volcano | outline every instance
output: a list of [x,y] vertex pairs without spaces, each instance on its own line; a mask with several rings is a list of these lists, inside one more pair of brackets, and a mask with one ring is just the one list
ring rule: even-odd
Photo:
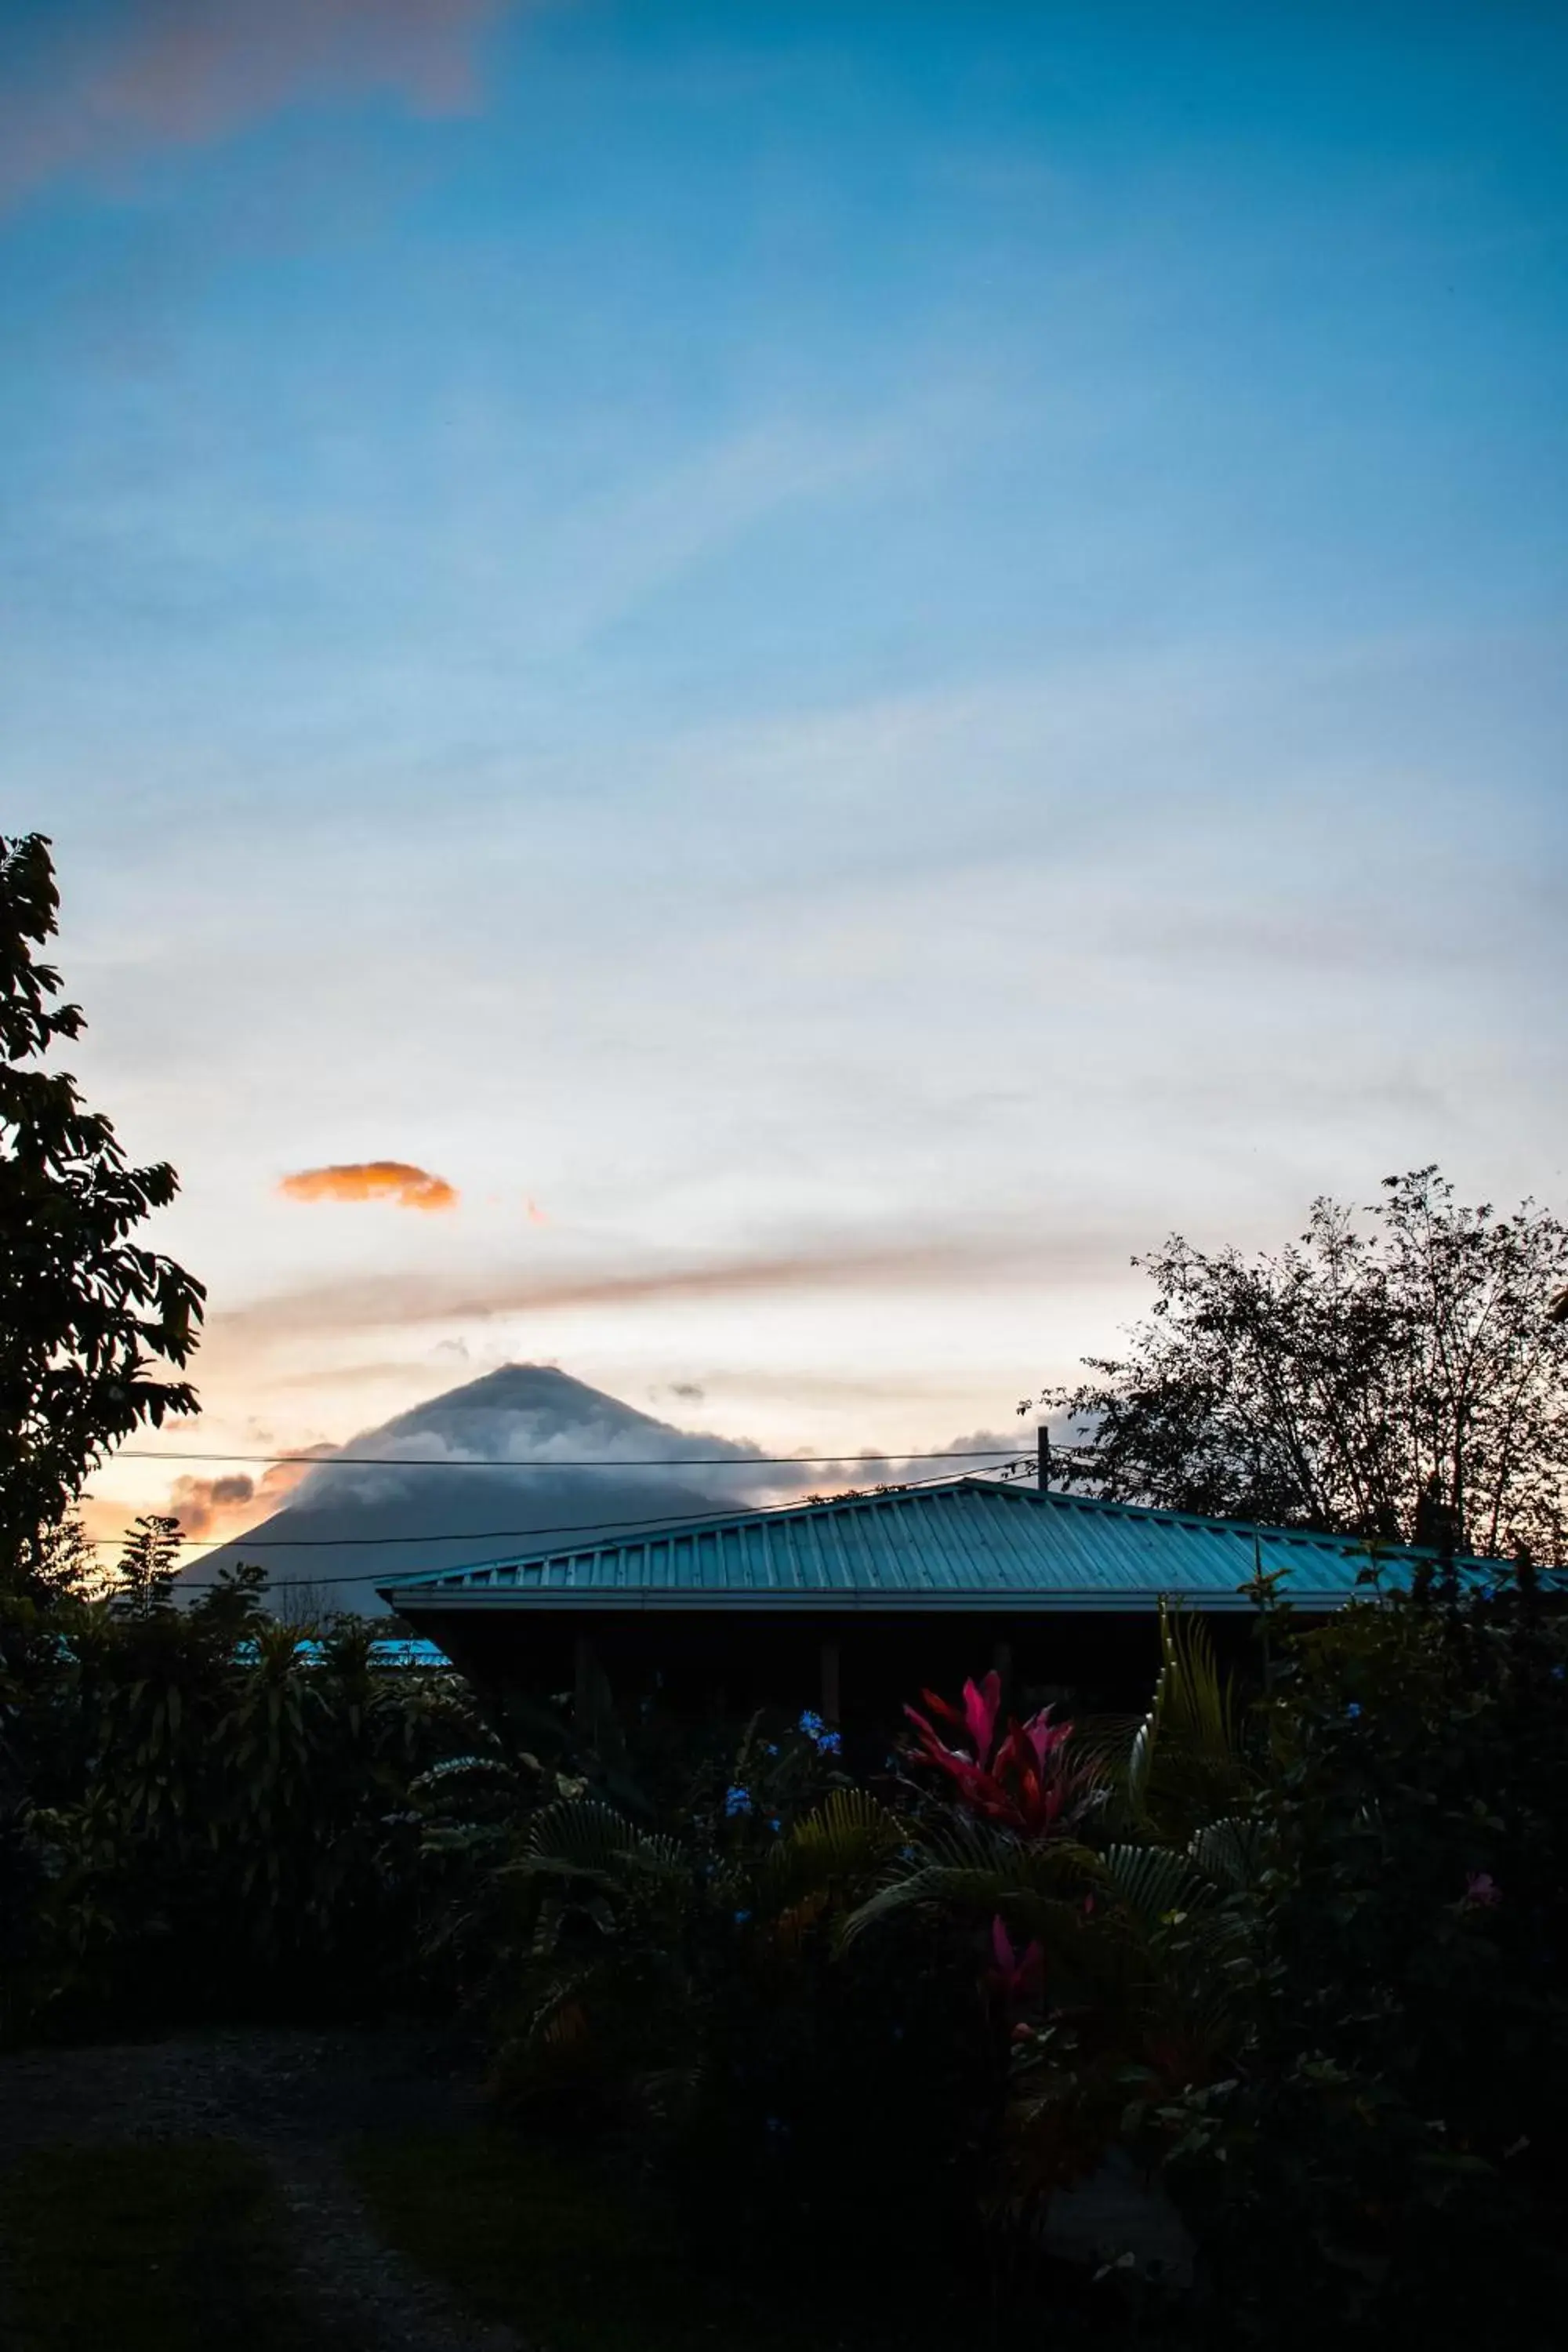
[[798,1492],[804,1478],[762,1464],[755,1446],[676,1428],[552,1367],[511,1364],[453,1389],[365,1433],[309,1470],[277,1512],[184,1571],[178,1586],[191,1593],[212,1582],[224,1566],[249,1559],[266,1567],[279,1611],[303,1613],[339,1609],[373,1616],[387,1613],[374,1587],[390,1576],[467,1565],[526,1550],[585,1546],[635,1525],[733,1511]]

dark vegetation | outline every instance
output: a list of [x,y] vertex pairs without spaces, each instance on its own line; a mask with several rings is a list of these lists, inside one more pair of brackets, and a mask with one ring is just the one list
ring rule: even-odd
[[188,1382],[159,1377],[159,1366],[184,1368],[195,1344],[205,1291],[185,1271],[130,1238],[148,1214],[172,1201],[178,1184],[171,1166],[130,1167],[105,1117],[87,1111],[69,1076],[47,1065],[50,1049],[80,1035],[82,1012],[58,997],[58,973],[36,957],[56,929],[58,895],[47,841],[33,835],[0,840],[0,1567],[12,1585],[38,1581],[47,1570],[47,1546],[106,1450],[143,1427],[195,1409]]
[[1231,1249],[1208,1255],[1177,1236],[1142,1263],[1158,1293],[1149,1319],[1132,1330],[1125,1357],[1091,1361],[1079,1388],[1047,1391],[1042,1402],[1076,1433],[1056,1458],[1066,1478],[1118,1499],[1238,1518],[1511,1556],[1522,1546],[1538,1559],[1562,1559],[1568,1549],[1568,1225],[1528,1201],[1509,1217],[1457,1203],[1451,1186],[1431,1167],[1389,1180],[1360,1221],[1342,1204],[1320,1199],[1300,1242],[1249,1260]]
[[[835,1729],[808,1710],[731,1726],[617,1719],[611,1692],[507,1718],[482,1716],[454,1675],[378,1664],[359,1623],[280,1624],[251,1570],[176,1609],[170,1522],[146,1519],[107,1582],[71,1528],[69,1505],[98,1458],[140,1423],[180,1410],[200,1290],[131,1238],[172,1177],[124,1170],[107,1126],[27,1064],[72,1026],[31,954],[53,922],[47,852],[0,845],[5,1045],[0,1170],[9,1313],[0,1400],[0,1930],[5,2032],[15,2044],[290,2019],[458,2020],[487,2054],[489,2125],[363,2137],[351,2167],[384,2232],[487,2315],[558,2347],[932,2344],[969,2336],[1196,2347],[1556,2342],[1564,2286],[1563,2115],[1568,2099],[1568,1634],[1552,1591],[1563,1490],[1563,1233],[1546,1217],[1459,1212],[1430,1172],[1395,1185],[1370,1244],[1323,1211],[1305,1254],[1251,1268],[1173,1248],[1156,1266],[1164,1314],[1077,1404],[1089,1420],[1079,1468],[1111,1490],[1351,1528],[1368,1538],[1364,1595],[1327,1629],[1304,1630],[1260,1581],[1256,1668],[1233,1685],[1192,1623],[1167,1619],[1160,1684],[1138,1719],[1068,1722],[991,1678],[915,1701],[875,1770],[849,1771]],[[21,2344],[315,2341],[271,2259],[279,2221],[253,2150],[216,2139],[199,2149],[34,2151],[0,2174],[11,2317]],[[1433,1539],[1415,1577],[1391,1576],[1378,1548],[1400,1531]],[[1482,1575],[1454,1566],[1455,1546],[1497,1534],[1515,1556]]]

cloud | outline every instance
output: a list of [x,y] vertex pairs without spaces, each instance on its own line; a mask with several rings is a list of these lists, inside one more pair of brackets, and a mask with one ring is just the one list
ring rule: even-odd
[[1117,1236],[1077,1231],[1052,1238],[1031,1227],[879,1242],[857,1241],[691,1262],[548,1274],[500,1266],[490,1276],[422,1276],[386,1273],[313,1285],[208,1318],[208,1339],[283,1338],[328,1330],[361,1330],[437,1322],[482,1320],[503,1316],[837,1288],[894,1291],[1000,1280],[1021,1282],[1047,1277],[1063,1286],[1099,1282],[1125,1266],[1129,1246]]
[[61,9],[39,54],[3,76],[8,93],[0,112],[0,204],[66,173],[121,165],[150,151],[207,146],[292,104],[389,92],[419,113],[439,115],[471,110],[479,99],[478,44],[487,27],[507,11],[511,0],[130,0],[89,26]]
[[391,1200],[399,1207],[426,1212],[449,1210],[457,1205],[459,1194],[446,1180],[409,1163],[388,1160],[356,1163],[345,1163],[302,1171],[283,1177],[277,1189],[287,1197],[302,1202]]
[[[290,1465],[297,1486],[258,1528],[253,1507],[226,1549],[187,1563],[192,1584],[210,1584],[226,1562],[247,1556],[263,1561],[277,1584],[317,1584],[334,1600],[378,1610],[374,1580],[416,1568],[455,1565],[569,1531],[581,1539],[634,1523],[733,1511],[798,1491],[803,1475],[760,1460],[755,1444],[660,1421],[550,1366],[509,1364],[411,1408],[328,1453],[331,1465]],[[485,1463],[483,1477],[449,1475],[452,1465]]]
[[[276,1509],[307,1473],[305,1464],[290,1462],[272,1465],[258,1481],[245,1474],[229,1474],[208,1479],[182,1475],[174,1481],[164,1508],[179,1519],[182,1535],[190,1539],[232,1535]],[[311,1452],[325,1453],[331,1449],[315,1446]]]

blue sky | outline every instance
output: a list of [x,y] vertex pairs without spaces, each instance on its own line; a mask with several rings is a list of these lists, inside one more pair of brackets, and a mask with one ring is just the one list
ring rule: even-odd
[[[186,1190],[163,1234],[212,1284],[211,1442],[333,1436],[506,1355],[548,1357],[642,1401],[696,1384],[714,1426],[775,1443],[928,1443],[1005,1421],[1015,1397],[1112,1337],[1138,1299],[1126,1255],[1176,1226],[1206,1242],[1282,1238],[1322,1189],[1364,1198],[1386,1171],[1438,1158],[1470,1193],[1563,1200],[1565,492],[1568,27],[1556,9],[958,6],[500,5],[500,0],[269,0],[5,10],[0,86],[0,658],[8,823],[54,834],[68,904],[62,959],[93,1023],[79,1072],[137,1150],[174,1158]],[[287,1171],[384,1156],[434,1169],[463,1194],[449,1215],[279,1198]]]

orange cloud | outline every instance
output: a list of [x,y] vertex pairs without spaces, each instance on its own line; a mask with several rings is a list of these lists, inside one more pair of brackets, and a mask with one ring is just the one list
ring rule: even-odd
[[400,1207],[427,1212],[449,1210],[457,1205],[459,1197],[456,1189],[441,1178],[413,1164],[388,1160],[333,1165],[300,1171],[283,1177],[278,1188],[286,1197],[303,1202],[321,1201],[357,1202],[389,1199]]
[[58,28],[0,108],[0,202],[68,171],[115,165],[147,151],[211,144],[291,104],[389,90],[418,112],[439,115],[473,108],[479,90],[477,51],[484,35],[506,12],[511,0],[136,0],[99,25],[61,11]]
[[[181,1536],[190,1540],[225,1539],[254,1527],[280,1507],[288,1493],[308,1474],[309,1462],[293,1461],[271,1465],[258,1479],[238,1472],[205,1478],[179,1475],[161,1501],[147,1496],[129,1504],[124,1498],[84,1496],[79,1511],[87,1534],[97,1543],[100,1566],[106,1569],[111,1565],[117,1549],[131,1533],[131,1522],[139,1512],[157,1511],[178,1518]],[[316,1454],[329,1454],[336,1449],[322,1444],[305,1450]]]
[[227,1536],[251,1527],[278,1508],[285,1496],[306,1474],[306,1464],[290,1462],[274,1465],[258,1480],[239,1472],[208,1479],[180,1475],[174,1483],[163,1508],[179,1519],[182,1535],[189,1538]]

